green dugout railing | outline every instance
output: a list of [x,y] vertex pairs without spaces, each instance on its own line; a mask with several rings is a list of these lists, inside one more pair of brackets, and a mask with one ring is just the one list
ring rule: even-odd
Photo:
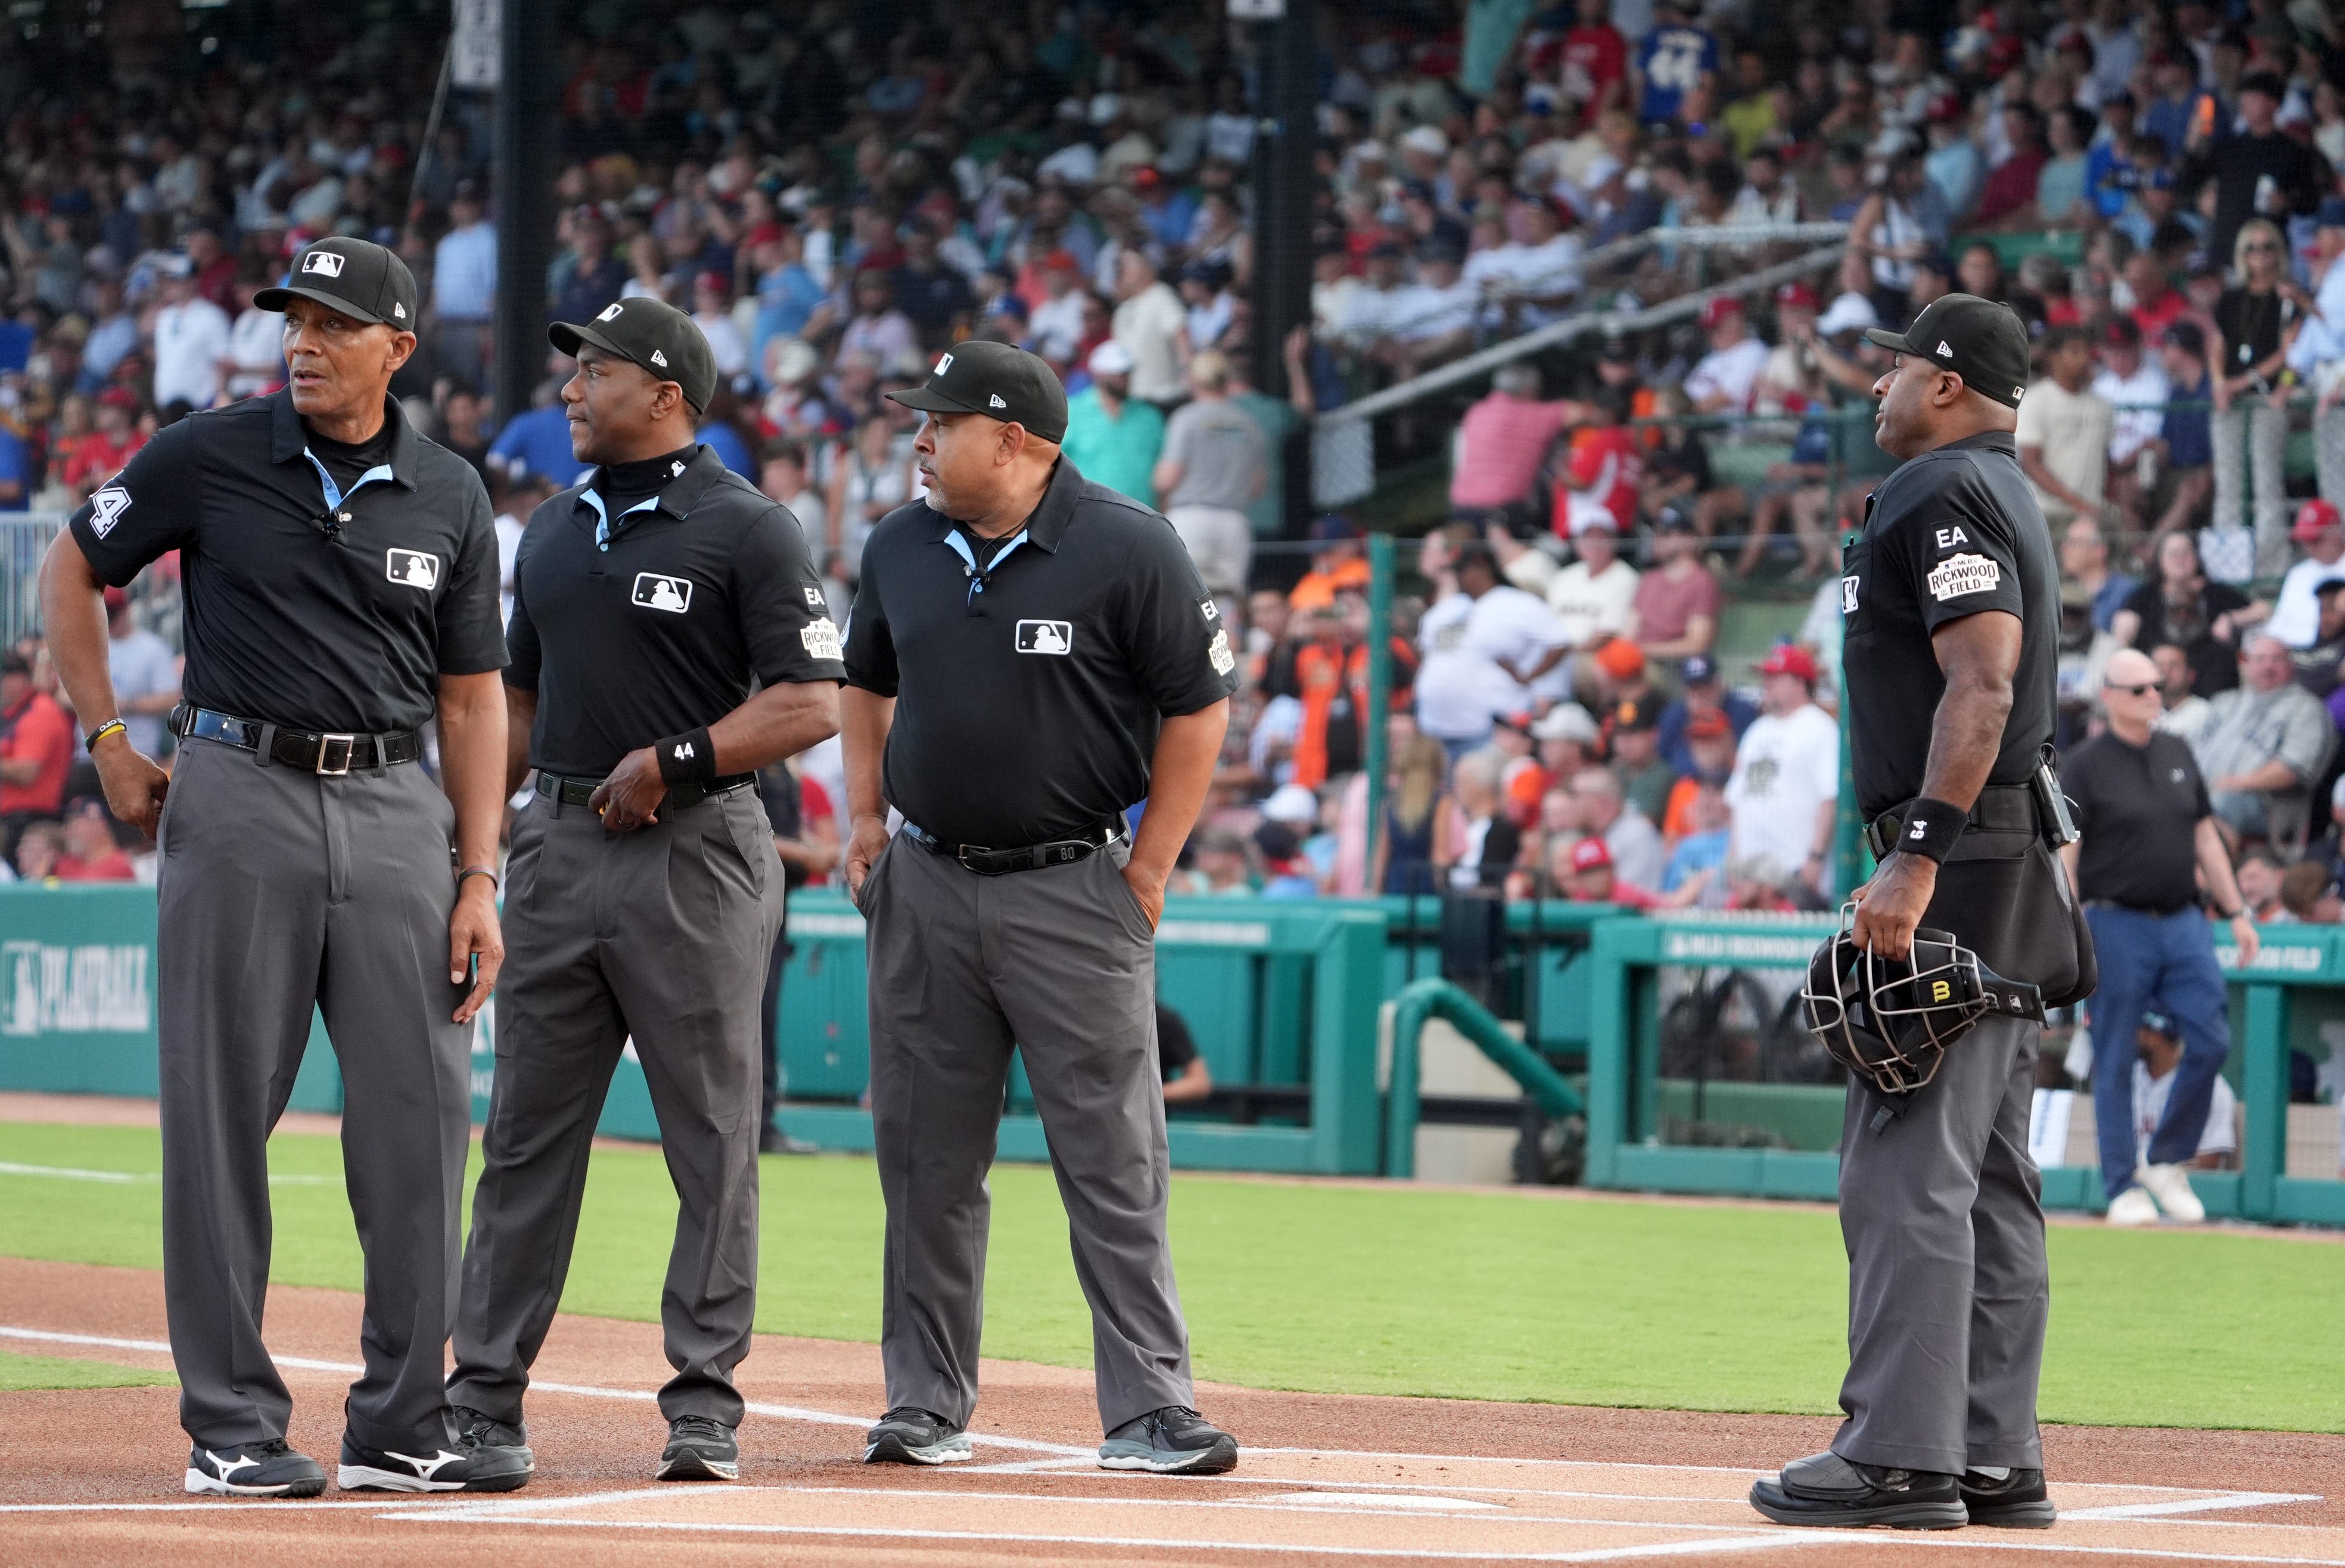
[[[1663,1144],[1662,1117],[1677,1088],[1660,1075],[1660,974],[1670,967],[1798,970],[1833,926],[1826,918],[1705,919],[1612,918],[1597,925],[1590,956],[1586,1185],[1614,1189],[1824,1199],[1836,1197],[1838,1157],[1822,1149],[1724,1148]],[[2345,1017],[2345,930],[2282,925],[2264,928],[2262,952],[2243,974],[2226,934],[2218,929],[2218,956],[2228,972],[2234,1045],[2225,1075],[2233,1081],[2246,1116],[2240,1171],[2192,1173],[2191,1180],[2211,1215],[2255,1220],[2345,1225],[2345,1182],[2286,1175],[2290,1047],[2318,1051],[2318,1022]],[[2043,1171],[2046,1207],[2096,1210],[2105,1206],[2097,1168],[2056,1167]],[[1836,1101],[1839,1090],[1785,1086],[1778,1094]]]

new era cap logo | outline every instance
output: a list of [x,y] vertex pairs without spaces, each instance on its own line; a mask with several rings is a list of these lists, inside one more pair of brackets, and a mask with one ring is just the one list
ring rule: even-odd
[[616,319],[623,313],[623,303],[614,303],[606,308],[594,318],[599,322],[606,322]]
[[1008,406],[1005,400],[998,393],[989,395],[989,407],[998,409],[1007,410]]
[[386,573],[389,582],[428,591],[436,586],[441,562],[437,556],[416,551],[391,548],[387,551]]
[[406,312],[402,304],[394,301],[392,308],[394,318],[404,319],[406,316]]
[[668,361],[661,350],[654,349],[649,357],[653,363],[664,369],[667,367]]
[[339,253],[313,251],[304,258],[301,269],[304,274],[317,274],[337,278],[343,272],[346,258]]
[[1938,352],[1942,357],[1951,358],[1954,352],[1949,344],[1942,339],[1938,346]]
[[694,583],[684,578],[644,572],[637,575],[633,585],[632,602],[634,606],[677,613],[687,612]]

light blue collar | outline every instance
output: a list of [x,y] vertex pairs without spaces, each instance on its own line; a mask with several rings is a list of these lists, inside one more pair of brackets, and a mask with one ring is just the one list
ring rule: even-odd
[[378,465],[360,475],[348,492],[342,491],[321,460],[305,446],[301,454],[311,462],[320,477],[327,507],[330,510],[340,508],[347,498],[370,483],[391,481],[394,477],[393,469],[388,464]]
[[582,492],[581,499],[596,512],[598,521],[595,531],[595,541],[599,551],[608,551],[611,534],[625,526],[625,520],[633,515],[656,508],[661,498],[656,494],[629,508],[620,514],[615,530],[604,500],[597,491],[590,488]]
[[959,529],[949,527],[943,540],[965,562],[965,574],[969,580],[969,602],[973,603],[974,597],[984,591],[987,580],[1017,549],[1027,541],[1028,532],[1022,528],[995,554],[988,566],[980,571],[969,541]]

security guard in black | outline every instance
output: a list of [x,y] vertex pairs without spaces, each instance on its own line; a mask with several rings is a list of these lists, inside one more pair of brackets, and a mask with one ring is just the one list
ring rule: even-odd
[[2105,902],[2163,916],[2195,907],[2201,902],[2195,837],[2198,824],[2213,814],[2208,794],[2189,745],[2178,736],[2153,730],[2145,745],[2134,746],[2112,733],[2101,733],[2064,757],[2060,776],[2083,835],[2077,845],[2078,895],[2090,902]]

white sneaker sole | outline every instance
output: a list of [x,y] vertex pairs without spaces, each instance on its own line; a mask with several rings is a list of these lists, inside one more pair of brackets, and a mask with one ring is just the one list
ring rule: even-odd
[[707,1479],[732,1481],[738,1480],[739,1462],[715,1460],[697,1454],[685,1454],[662,1462],[655,1472],[655,1479],[665,1481],[684,1481]]
[[2137,1173],[2140,1185],[2147,1191],[2164,1215],[2181,1224],[2202,1224],[2206,1217],[2203,1204],[2190,1186],[2188,1176],[2178,1168],[2144,1168]]
[[466,1483],[462,1481],[435,1481],[368,1466],[343,1464],[338,1468],[337,1486],[345,1491],[368,1489],[415,1493],[457,1492],[463,1490]]
[[862,1462],[909,1462],[925,1465],[936,1465],[971,1461],[974,1452],[969,1442],[962,1440],[924,1448],[898,1444],[892,1445],[892,1452],[887,1460],[875,1459],[882,1445],[877,1443],[867,1446]]
[[185,1471],[184,1487],[187,1493],[199,1495],[248,1496],[280,1496],[291,1491],[293,1482],[262,1486],[240,1485],[218,1479],[199,1469],[191,1467]]
[[1161,1451],[1107,1452],[1103,1448],[1097,1462],[1101,1469],[1162,1473],[1177,1473],[1202,1470],[1211,1473],[1222,1473],[1236,1468],[1237,1453],[1233,1447],[1225,1452],[1219,1443],[1208,1449],[1167,1459],[1157,1457]]

